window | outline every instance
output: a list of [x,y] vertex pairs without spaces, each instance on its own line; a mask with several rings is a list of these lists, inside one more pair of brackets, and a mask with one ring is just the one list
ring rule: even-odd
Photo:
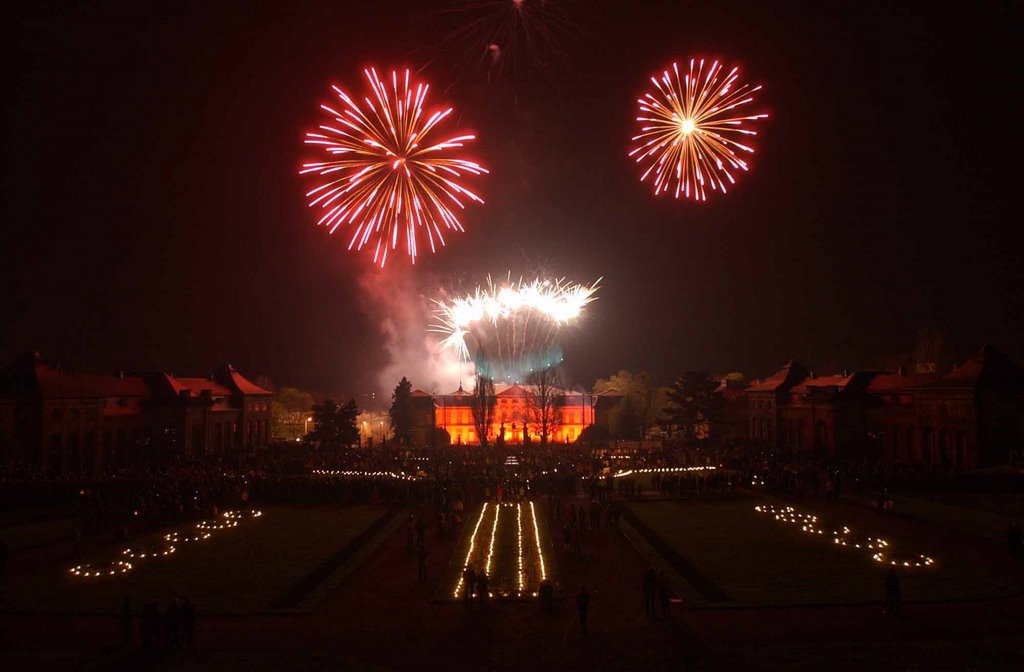
[[63,413],[62,409],[58,408],[53,408],[51,415],[51,422],[55,423],[59,423],[63,421]]
[[78,408],[73,408],[70,412],[70,421],[78,421],[80,418],[80,412]]
[[119,398],[117,404],[118,406],[123,408],[128,406],[128,399],[126,398]]

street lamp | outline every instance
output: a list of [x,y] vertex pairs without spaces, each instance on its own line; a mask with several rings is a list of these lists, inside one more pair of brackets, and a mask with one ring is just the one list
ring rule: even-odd
[[304,426],[303,435],[308,434],[308,424],[313,421],[313,417],[311,416],[307,416],[304,421]]

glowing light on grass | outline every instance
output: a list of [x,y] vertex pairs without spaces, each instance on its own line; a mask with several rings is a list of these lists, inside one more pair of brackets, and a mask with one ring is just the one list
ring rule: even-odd
[[[476,540],[479,529],[487,511],[488,503],[485,503],[477,520],[472,534],[470,538],[469,548],[466,555],[463,566],[463,574],[470,565],[471,560],[475,547]],[[464,583],[464,579],[462,573],[460,573],[453,597],[458,598]],[[472,586],[466,586],[466,591],[472,592]]]
[[518,592],[521,596],[525,586],[525,581],[523,563],[523,549],[522,526],[522,516],[521,503],[516,503],[517,525],[517,544],[518,564],[517,568],[518,580]]
[[534,503],[531,500],[530,505],[530,509],[535,541],[540,572],[541,582],[546,581],[546,568],[541,543]]
[[735,172],[749,170],[748,157],[754,150],[747,139],[757,134],[748,124],[766,118],[767,114],[750,114],[739,111],[753,103],[761,87],[740,83],[738,67],[726,72],[717,60],[705,69],[705,59],[690,59],[688,71],[681,73],[676,62],[659,77],[650,77],[654,88],[639,98],[639,133],[632,138],[634,145],[628,155],[645,167],[640,180],[653,176],[655,195],[671,191],[675,197],[706,201],[708,188],[726,193],[728,185],[735,184]]
[[635,474],[668,473],[695,472],[716,470],[717,466],[693,466],[689,467],[675,467],[653,468],[647,468],[629,469],[615,473],[612,477],[617,478],[628,476]]
[[253,509],[249,510],[232,510],[226,511],[221,515],[230,520],[242,521],[241,520],[257,518],[263,515],[262,511]]
[[501,507],[496,505],[495,510],[494,522],[492,526],[491,534],[484,572],[489,578],[491,574],[491,566],[494,553],[494,544],[497,530],[500,518]]
[[168,533],[162,537],[166,541],[175,544],[186,543],[208,539],[213,535],[209,532],[189,532],[180,531],[176,532]]
[[[889,540],[876,537],[855,535],[849,526],[843,525],[837,528],[831,528],[833,545],[876,552],[871,556],[874,561],[903,567],[926,567],[934,564],[934,559],[921,554],[898,552],[891,551]],[[771,516],[776,521],[797,525],[802,532],[823,537],[826,529],[830,529],[822,524],[816,515],[800,512],[791,506],[777,506],[768,504],[754,506],[756,512]]]
[[149,545],[147,546],[131,547],[123,549],[122,555],[133,560],[138,560],[150,558],[165,557],[174,554],[177,550],[174,545]]
[[893,566],[911,568],[928,567],[935,564],[935,560],[928,556],[922,554],[908,553],[892,553],[881,552],[873,554],[872,558],[877,562]]
[[213,531],[237,527],[239,523],[237,520],[227,519],[210,519],[201,521],[195,525],[196,529],[207,531]]
[[69,573],[73,576],[83,578],[110,576],[127,573],[133,569],[133,565],[126,561],[117,560],[107,563],[88,563],[75,566],[69,569]]

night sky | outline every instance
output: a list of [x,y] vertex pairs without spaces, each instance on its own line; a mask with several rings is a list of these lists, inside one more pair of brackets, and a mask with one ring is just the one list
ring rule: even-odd
[[[625,369],[648,369],[666,380],[688,368],[765,375],[792,355],[813,366],[864,367],[912,347],[919,327],[944,328],[962,355],[990,341],[1021,362],[1024,351],[1024,287],[1018,185],[1020,4],[864,2],[802,3],[787,9],[763,2],[576,2],[564,8],[570,24],[511,65],[491,78],[457,33],[466,14],[432,11],[430,2],[246,3],[28,3],[5,11],[3,145],[0,362],[30,349],[82,370],[152,369],[200,373],[228,360],[246,374],[322,391],[358,393],[376,386],[375,374],[386,362],[379,308],[360,295],[371,261],[315,227],[297,168],[310,153],[301,144],[333,82],[360,91],[362,67],[423,66],[436,104],[447,99],[459,113],[459,128],[479,132],[471,153],[492,171],[476,184],[487,202],[466,212],[466,229],[436,256],[422,255],[409,282],[431,295],[438,287],[463,287],[493,274],[546,272],[586,282],[604,276],[600,297],[566,345],[566,360],[577,383]],[[765,87],[759,100],[772,116],[761,126],[753,168],[728,195],[712,194],[705,205],[654,196],[627,155],[637,99],[652,73],[690,55],[722,58]],[[399,255],[384,272],[399,278],[408,261]]]

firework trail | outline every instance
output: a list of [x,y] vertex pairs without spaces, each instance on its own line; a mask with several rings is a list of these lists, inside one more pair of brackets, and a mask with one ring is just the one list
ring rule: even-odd
[[391,71],[389,81],[382,81],[372,67],[364,71],[372,93],[361,98],[351,96],[337,86],[331,86],[339,102],[320,107],[331,119],[305,135],[305,143],[327,154],[326,160],[304,163],[299,174],[318,176],[318,184],[306,194],[310,206],[321,214],[317,225],[326,226],[332,234],[341,226],[352,227],[348,248],[360,250],[372,245],[374,262],[384,268],[389,252],[396,249],[401,241],[413,264],[419,251],[419,236],[426,235],[431,253],[444,244],[444,231],[464,231],[457,213],[469,201],[484,201],[460,182],[467,175],[477,176],[489,172],[478,163],[452,155],[476,137],[470,133],[436,140],[437,129],[452,112],[452,108],[429,112],[424,109],[430,86],[412,79],[409,71]]
[[767,114],[744,114],[738,110],[752,104],[760,87],[739,83],[738,67],[726,72],[717,60],[706,68],[704,60],[690,59],[688,71],[682,74],[676,62],[658,78],[650,78],[654,88],[638,99],[640,132],[632,138],[634,145],[628,155],[645,168],[640,181],[653,177],[655,195],[672,190],[675,196],[706,202],[708,188],[726,193],[728,184],[735,184],[734,172],[748,170],[748,160],[743,157],[755,151],[744,137],[757,135],[744,124],[766,118]]
[[454,53],[462,55],[462,60],[470,62],[477,71],[485,73],[487,81],[514,78],[529,66],[544,68],[563,55],[559,44],[563,37],[574,32],[574,22],[566,9],[575,3],[571,0],[472,0],[452,3],[440,11],[458,23],[458,27],[438,43],[438,52],[447,55]]

